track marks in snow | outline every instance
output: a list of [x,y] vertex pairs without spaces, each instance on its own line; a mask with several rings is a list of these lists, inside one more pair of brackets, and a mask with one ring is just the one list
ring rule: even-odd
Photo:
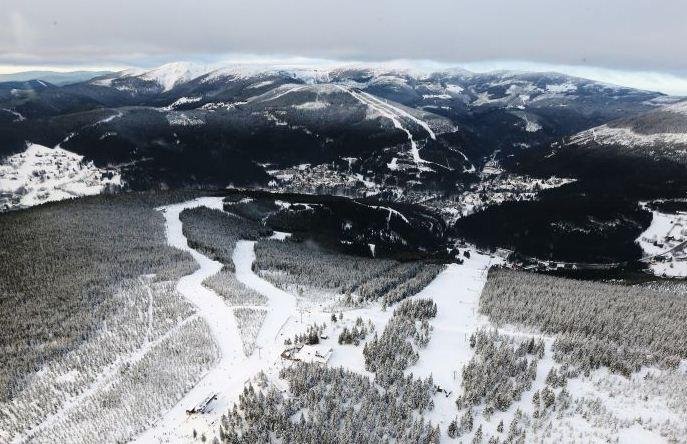
[[83,391],[77,395],[65,401],[61,408],[54,413],[49,415],[39,424],[31,428],[28,433],[17,435],[11,443],[16,444],[30,441],[33,437],[67,417],[72,410],[79,407],[90,397],[94,396],[100,391],[115,383],[122,369],[129,366],[133,367],[137,363],[143,359],[148,352],[174,335],[183,327],[199,316],[195,314],[186,318],[169,330],[163,335],[151,342],[146,341],[144,345],[134,352],[117,360],[113,363],[106,367],[104,371],[97,376],[99,377]]
[[288,94],[304,89],[308,85],[297,85],[299,86],[294,86],[287,89],[276,94],[277,95],[273,95],[273,90],[263,95],[248,99],[249,102],[255,100],[259,102],[273,101],[282,97]]

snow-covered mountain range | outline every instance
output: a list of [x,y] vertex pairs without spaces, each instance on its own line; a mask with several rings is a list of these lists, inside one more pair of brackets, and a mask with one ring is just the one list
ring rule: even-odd
[[[613,156],[638,158],[637,153],[664,152],[660,159],[672,162],[685,156],[679,147],[684,140],[684,103],[659,93],[631,89],[553,73],[492,72],[474,73],[461,69],[434,71],[411,66],[377,65],[286,65],[240,64],[228,66],[174,63],[147,70],[131,69],[60,87],[40,80],[0,83],[0,132],[4,138],[0,156],[20,153],[31,143],[68,150],[94,163],[95,167],[119,171],[124,187],[135,189],[242,184],[292,186],[302,190],[325,189],[361,193],[432,191],[461,193],[482,180],[483,174],[529,165],[528,174],[544,178],[578,176],[574,168],[540,168],[565,147],[614,145],[628,148],[613,151]],[[650,131],[644,120],[666,127]]]

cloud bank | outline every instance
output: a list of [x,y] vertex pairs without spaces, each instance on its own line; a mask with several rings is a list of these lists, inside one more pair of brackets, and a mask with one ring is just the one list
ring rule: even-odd
[[279,54],[324,59],[374,61],[396,59],[428,60],[471,67],[489,66],[531,65],[637,87],[684,94],[687,75],[687,3],[683,0],[580,0],[574,1],[528,0],[381,0],[367,1],[301,0],[290,2],[279,0],[174,0],[117,0],[4,0],[0,17],[0,65],[9,66],[107,67],[152,66],[175,60],[215,60],[225,54]]

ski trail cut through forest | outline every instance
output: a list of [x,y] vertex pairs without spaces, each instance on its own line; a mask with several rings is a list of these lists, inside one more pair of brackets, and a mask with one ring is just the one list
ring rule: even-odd
[[214,260],[189,247],[187,240],[183,233],[182,224],[179,218],[180,213],[185,209],[201,206],[222,210],[222,198],[201,198],[180,204],[165,207],[166,233],[169,245],[190,253],[199,266],[198,270],[191,274],[183,277],[179,280],[176,287],[179,292],[196,307],[198,314],[206,320],[221,352],[222,358],[229,356],[234,357],[237,353],[241,353],[241,342],[231,308],[224,301],[218,294],[202,285],[204,280],[220,271],[223,266],[220,262]]
[[[202,285],[203,280],[222,269],[222,264],[189,247],[178,215],[185,209],[201,206],[223,210],[222,197],[212,197],[198,199],[161,208],[165,212],[167,240],[170,245],[190,253],[200,266],[197,271],[180,279],[176,289],[195,306],[198,313],[208,324],[221,352],[220,361],[171,409],[165,413],[153,426],[138,437],[135,441],[140,443],[163,442],[177,442],[190,439],[193,430],[212,432],[221,416],[235,403],[247,380],[263,369],[275,364],[279,359],[283,339],[278,339],[281,328],[296,309],[295,296],[278,289],[254,273],[252,267],[255,258],[254,241],[238,241],[233,256],[237,279],[249,287],[264,295],[268,300],[267,315],[259,331],[255,351],[249,358],[244,355],[240,335],[233,312],[235,307],[229,307],[219,295]],[[202,415],[188,416],[185,411],[197,405],[211,394],[218,396],[211,406],[212,411]]]
[[424,128],[429,135],[431,139],[436,140],[436,135],[429,125],[424,121],[414,116],[406,111],[402,109],[392,105],[387,101],[383,101],[376,97],[370,94],[365,92],[360,92],[363,96],[375,102],[381,106],[384,107],[394,114],[407,117],[409,119]]
[[280,331],[290,314],[294,313],[296,309],[296,300],[294,296],[276,287],[253,272],[252,265],[256,259],[254,248],[255,242],[242,240],[237,243],[232,259],[234,261],[237,279],[248,287],[267,297],[269,309],[268,313],[259,332],[256,344],[271,354],[276,352],[277,356],[281,352],[280,347],[284,342],[277,340]]
[[418,362],[407,369],[406,373],[425,378],[431,375],[438,386],[450,393],[450,397],[440,393],[434,396],[435,408],[425,416],[444,430],[456,415],[455,399],[461,392],[462,367],[469,362],[473,355],[469,342],[469,336],[480,328],[489,325],[488,319],[479,314],[479,299],[487,278],[488,269],[501,260],[470,250],[471,258],[465,258],[463,264],[449,264],[429,285],[409,299],[432,299],[437,305],[437,316],[429,321],[433,329],[429,342],[425,348],[420,349]]
[[348,88],[339,85],[335,85],[340,89],[344,91],[365,105],[373,109],[383,116],[391,120],[395,128],[399,129],[405,133],[411,146],[410,153],[415,164],[419,167],[424,161],[420,156],[418,146],[411,133],[401,122],[401,117],[388,108],[382,105],[376,103],[372,100],[363,95],[365,93],[358,93]]

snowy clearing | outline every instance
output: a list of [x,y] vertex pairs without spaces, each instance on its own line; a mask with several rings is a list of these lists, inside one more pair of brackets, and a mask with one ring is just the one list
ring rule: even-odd
[[653,210],[652,215],[652,221],[649,227],[635,241],[642,249],[646,256],[644,260],[649,264],[649,269],[658,276],[679,277],[687,277],[687,214],[683,213],[671,214],[663,213]]
[[121,177],[117,171],[98,168],[91,162],[84,162],[83,156],[74,153],[59,147],[50,148],[36,144],[29,144],[24,152],[7,157],[0,167],[0,210],[16,207],[27,207],[51,201],[56,201],[80,196],[100,194],[107,186],[121,186]]
[[455,399],[460,392],[461,374],[460,370],[471,359],[473,352],[469,345],[469,336],[481,327],[489,325],[488,319],[478,313],[480,294],[485,283],[487,271],[490,266],[498,264],[501,260],[472,251],[470,257],[462,265],[450,264],[427,287],[411,298],[423,298],[432,299],[437,305],[437,316],[430,322],[434,329],[429,343],[426,348],[420,350],[420,360],[407,370],[406,374],[412,373],[423,378],[432,375],[436,384],[449,392],[450,397],[438,392],[434,397],[435,409],[427,414],[428,418],[445,430],[449,423],[456,415]]
[[299,104],[292,106],[296,109],[305,110],[320,110],[325,108],[329,106],[329,103],[320,101],[315,101],[311,102],[305,102],[301,104]]

